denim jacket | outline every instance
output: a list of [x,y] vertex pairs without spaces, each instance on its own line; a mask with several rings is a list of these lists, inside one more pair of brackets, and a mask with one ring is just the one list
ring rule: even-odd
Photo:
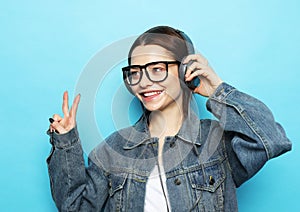
[[[269,159],[276,157],[291,149],[291,144],[281,126],[275,122],[270,110],[260,101],[239,91],[226,83],[222,83],[207,101],[207,109],[215,115],[218,120],[201,120],[192,112],[184,121],[178,133],[174,136],[165,137],[165,141],[163,149],[163,161],[169,200],[172,211],[237,211],[236,188],[257,173]],[[60,211],[143,211],[144,206],[146,182],[153,168],[157,164],[158,146],[158,138],[150,136],[146,117],[142,116],[140,120],[133,126],[115,132],[102,142],[90,153],[87,168],[84,164],[83,153],[76,127],[66,134],[49,133],[52,146],[52,152],[47,160],[53,199]]]

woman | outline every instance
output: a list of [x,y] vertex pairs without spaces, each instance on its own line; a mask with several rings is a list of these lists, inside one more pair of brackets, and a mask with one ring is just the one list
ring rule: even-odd
[[[47,159],[53,198],[59,210],[64,211],[237,211],[236,188],[260,170],[266,161],[291,149],[291,143],[287,138],[283,129],[274,119],[268,108],[260,101],[239,91],[221,80],[201,55],[195,54],[191,41],[183,32],[162,25],[151,29],[141,35],[133,44],[129,52],[128,62],[129,66],[123,68],[123,76],[125,84],[131,93],[139,99],[144,109],[143,115],[135,125],[115,132],[90,153],[88,167],[84,166],[83,154],[76,128],[76,113],[80,98],[76,96],[70,111],[68,107],[68,95],[65,91],[63,98],[63,118],[56,114],[50,120],[49,139],[53,146],[51,156]],[[199,120],[190,107],[191,92],[208,97],[207,107],[219,120]],[[188,82],[192,82],[195,78],[200,78],[200,84],[192,88]],[[187,63],[187,70],[183,67]]]

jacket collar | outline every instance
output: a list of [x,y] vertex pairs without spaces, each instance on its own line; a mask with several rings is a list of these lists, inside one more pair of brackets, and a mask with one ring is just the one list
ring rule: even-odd
[[[198,117],[194,112],[190,112],[183,122],[183,123],[179,131],[175,136],[188,143],[192,144],[201,145],[201,142],[199,138],[197,139],[198,135],[201,139],[201,134],[200,121]],[[151,138],[148,126],[148,119],[144,113],[139,120],[137,122],[131,129],[131,131],[127,141],[123,148],[129,150],[129,149],[133,149],[146,142],[151,140]]]

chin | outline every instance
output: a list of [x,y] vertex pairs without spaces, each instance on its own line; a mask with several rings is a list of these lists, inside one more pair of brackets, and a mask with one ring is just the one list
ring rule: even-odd
[[163,109],[161,105],[156,105],[144,104],[143,102],[144,107],[149,111],[153,112],[154,111],[159,111]]

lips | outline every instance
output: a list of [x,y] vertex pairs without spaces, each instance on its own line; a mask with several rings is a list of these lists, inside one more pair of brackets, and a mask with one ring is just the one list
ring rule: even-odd
[[145,101],[149,101],[154,99],[160,95],[163,91],[159,90],[154,90],[156,91],[151,91],[141,92],[140,94]]

